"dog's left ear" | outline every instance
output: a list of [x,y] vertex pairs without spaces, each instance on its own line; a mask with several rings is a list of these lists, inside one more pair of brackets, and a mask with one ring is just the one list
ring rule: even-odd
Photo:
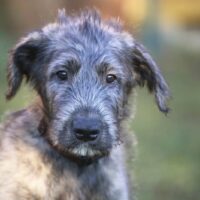
[[169,89],[167,84],[158,67],[155,62],[150,55],[146,50],[142,44],[136,43],[134,47],[133,56],[133,63],[134,71],[136,75],[136,80],[139,86],[144,86],[145,84],[151,93],[152,91],[155,95],[156,102],[159,108],[159,110],[165,113],[168,113],[169,109],[167,105],[167,100],[169,99],[170,95]]

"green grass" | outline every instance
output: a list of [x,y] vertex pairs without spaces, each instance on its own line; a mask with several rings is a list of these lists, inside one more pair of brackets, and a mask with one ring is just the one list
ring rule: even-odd
[[[199,64],[200,60],[199,54],[192,52],[187,52],[177,48],[169,46],[167,49],[162,50],[157,61],[161,65],[166,78],[168,81],[172,92],[173,98],[170,103],[172,110],[167,117],[159,112],[154,102],[154,98],[144,89],[138,89],[137,108],[135,119],[130,123],[130,127],[134,130],[138,140],[133,170],[135,175],[135,179],[137,183],[137,195],[139,200],[198,200],[200,196],[200,192],[199,188],[200,182],[200,135],[199,131],[200,115],[200,89],[199,91],[200,80],[199,76],[200,72]],[[27,105],[32,101],[33,97],[28,87],[23,87],[15,98],[9,102],[5,102],[4,94],[6,89],[5,70],[8,49],[12,48],[13,39],[0,32],[0,116],[2,117],[4,112],[18,109]]]

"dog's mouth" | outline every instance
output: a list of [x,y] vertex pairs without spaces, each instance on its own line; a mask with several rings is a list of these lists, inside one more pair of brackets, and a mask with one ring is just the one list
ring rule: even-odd
[[77,159],[81,161],[85,161],[88,160],[93,161],[97,160],[101,158],[109,155],[110,150],[106,149],[102,150],[103,149],[99,150],[98,150],[94,148],[92,148],[89,144],[85,143],[86,144],[82,144],[76,147],[67,149],[66,151],[70,157],[75,159],[75,160]]
[[103,153],[99,150],[95,150],[92,148],[88,146],[90,145],[85,144],[81,144],[83,145],[80,145],[77,147],[70,149],[67,150],[72,154],[82,157],[92,157],[101,155]]
[[70,150],[66,151],[66,156],[71,160],[81,165],[88,165],[98,161],[100,159],[105,157],[109,155],[109,151],[96,152],[90,153],[93,151],[89,150],[88,151],[88,152],[84,154],[80,151],[79,153],[78,150],[73,149],[75,150]]
[[82,165],[87,165],[95,162],[104,157],[107,157],[109,154],[111,150],[111,148],[107,149],[98,149],[98,150],[91,146],[90,144],[84,143],[85,144],[81,144],[75,147],[64,147],[60,145],[53,145],[55,149],[65,157],[71,160],[72,161]]

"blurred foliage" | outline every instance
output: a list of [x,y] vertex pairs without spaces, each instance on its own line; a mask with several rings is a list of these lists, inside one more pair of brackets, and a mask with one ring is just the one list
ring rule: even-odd
[[161,0],[161,15],[163,19],[166,23],[173,23],[178,24],[183,26],[192,25],[198,25],[199,27],[200,15],[200,1],[198,0]]
[[[145,35],[141,30],[138,36],[147,45],[161,67],[164,74],[170,86],[173,98],[170,103],[171,111],[167,117],[159,112],[154,102],[153,97],[144,89],[138,89],[137,106],[137,110],[135,118],[130,124],[131,130],[134,130],[138,140],[138,144],[136,150],[136,159],[131,167],[135,176],[136,188],[136,192],[139,200],[198,200],[200,197],[200,192],[199,188],[200,182],[200,136],[199,132],[200,124],[200,80],[199,76],[200,72],[200,56],[199,51],[194,51],[189,48],[185,48],[190,44],[180,45],[173,44],[162,39],[162,33],[155,30],[158,27],[153,24],[154,20],[151,19],[146,26],[140,28],[145,31]],[[21,108],[31,103],[34,95],[29,87],[23,85],[20,91],[13,100],[6,102],[4,96],[6,89],[6,65],[8,57],[8,50],[15,44],[17,30],[15,34],[14,28],[8,29],[8,27],[18,27],[20,31],[24,29],[28,30],[34,23],[32,20],[28,26],[29,21],[22,17],[22,21],[26,21],[22,28],[16,21],[9,20],[8,15],[9,10],[5,0],[3,5],[7,11],[2,15],[7,16],[4,20],[1,17],[0,23],[4,22],[4,29],[0,29],[0,118],[5,118],[3,113]],[[122,9],[130,15],[130,9],[124,5]],[[78,1],[74,0],[74,4],[67,0],[68,4],[75,6]],[[120,10],[119,7],[114,9],[115,15]],[[79,6],[86,5],[83,2],[90,2],[84,0]],[[107,10],[112,7],[113,5],[109,3]],[[47,0],[42,3],[47,6]],[[42,23],[37,21],[37,26]],[[12,3],[16,6],[16,0]],[[183,39],[182,44],[187,43]],[[51,13],[56,13],[54,9]],[[160,37],[155,38],[155,34]],[[20,16],[26,15],[21,13]]]

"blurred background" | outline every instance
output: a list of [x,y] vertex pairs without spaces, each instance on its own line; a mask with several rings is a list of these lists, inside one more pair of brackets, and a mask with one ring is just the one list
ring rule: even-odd
[[135,119],[130,122],[130,128],[135,131],[136,136],[138,140],[138,144],[134,154],[135,158],[134,163],[130,162],[132,173],[134,173],[136,185],[136,194],[139,200],[200,200],[200,80],[200,0],[87,0],[36,0],[32,1],[22,0],[0,0],[0,120],[3,120],[5,112],[17,110],[29,104],[34,99],[33,94],[28,87],[24,86],[14,100],[6,103],[4,96],[6,89],[6,65],[8,57],[8,52],[19,38],[30,31],[38,28],[44,25],[50,21],[54,21],[58,8],[65,8],[69,12],[75,12],[86,7],[97,7],[106,19],[110,16],[120,17],[124,22],[126,29],[133,33],[133,35],[147,47],[161,68],[164,75],[170,86],[173,98],[170,103],[172,111],[167,117],[160,113],[156,107],[153,97],[144,89],[138,89],[137,108]]

